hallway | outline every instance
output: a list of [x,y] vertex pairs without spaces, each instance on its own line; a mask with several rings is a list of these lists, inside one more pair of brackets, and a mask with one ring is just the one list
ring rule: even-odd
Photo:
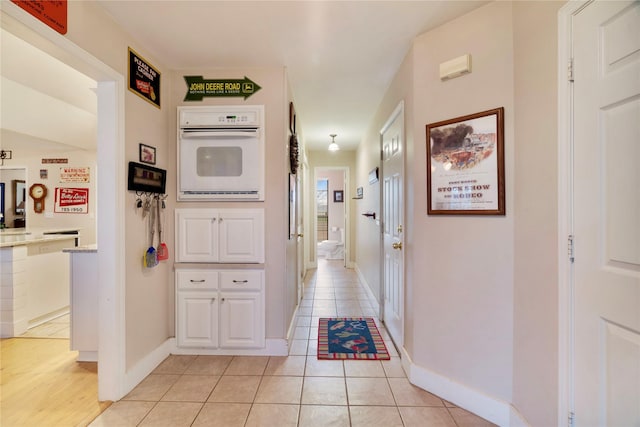
[[215,356],[170,356],[139,385],[120,401],[113,404],[93,422],[90,426],[225,426],[307,427],[324,426],[340,427],[359,426],[375,427],[414,426],[484,427],[492,424],[410,384],[403,370],[396,350],[378,321],[376,322],[392,357],[389,361],[359,360],[321,361],[316,358],[319,317],[341,316],[377,316],[378,308],[375,301],[370,301],[354,270],[344,268],[341,261],[330,261],[320,259],[317,270],[309,271],[305,280],[304,297],[300,306],[289,357]]

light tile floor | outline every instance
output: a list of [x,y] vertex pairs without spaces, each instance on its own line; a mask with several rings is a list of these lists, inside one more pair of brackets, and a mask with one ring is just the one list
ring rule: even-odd
[[[93,422],[91,426],[218,426],[313,427],[320,426],[343,427],[384,427],[405,426],[484,427],[492,424],[409,383],[401,365],[400,359],[388,335],[377,319],[378,307],[375,301],[370,301],[355,272],[342,267],[341,261],[319,260],[318,270],[309,272],[305,282],[304,296],[300,306],[289,356],[280,357],[218,356],[170,356],[122,400],[114,403]],[[333,361],[317,360],[318,318],[333,316],[374,316],[392,357],[390,361]]]

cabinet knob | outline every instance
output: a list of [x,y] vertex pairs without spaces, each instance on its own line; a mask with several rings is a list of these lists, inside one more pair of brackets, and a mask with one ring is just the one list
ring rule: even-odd
[[222,298],[221,301],[224,302],[225,300],[225,298]]

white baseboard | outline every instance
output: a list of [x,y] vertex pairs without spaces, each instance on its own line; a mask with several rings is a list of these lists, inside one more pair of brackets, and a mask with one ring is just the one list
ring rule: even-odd
[[264,348],[254,349],[222,349],[190,348],[178,347],[175,337],[169,340],[171,343],[171,354],[188,355],[227,355],[250,356],[288,356],[288,345],[286,339],[266,339]]
[[368,295],[369,300],[378,302],[378,304],[380,304],[380,300],[379,302],[371,289],[371,287],[362,273],[357,264],[354,264],[354,269],[361,283],[363,284],[366,291]]
[[154,350],[137,363],[125,373],[124,384],[123,397],[128,393],[153,371],[163,360],[171,354],[171,339],[168,339]]
[[477,390],[422,367],[415,365],[403,347],[402,352],[402,362],[404,370],[408,373],[408,378],[411,383],[452,403],[489,421],[499,426],[507,427],[528,427],[529,425],[514,407],[510,404],[494,397],[489,396]]

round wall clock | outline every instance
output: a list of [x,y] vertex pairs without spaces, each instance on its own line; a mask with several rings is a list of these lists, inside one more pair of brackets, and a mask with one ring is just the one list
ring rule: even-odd
[[43,184],[37,183],[32,185],[29,189],[29,193],[30,197],[34,200],[34,212],[38,213],[42,213],[44,210],[44,201],[47,194],[47,187]]

